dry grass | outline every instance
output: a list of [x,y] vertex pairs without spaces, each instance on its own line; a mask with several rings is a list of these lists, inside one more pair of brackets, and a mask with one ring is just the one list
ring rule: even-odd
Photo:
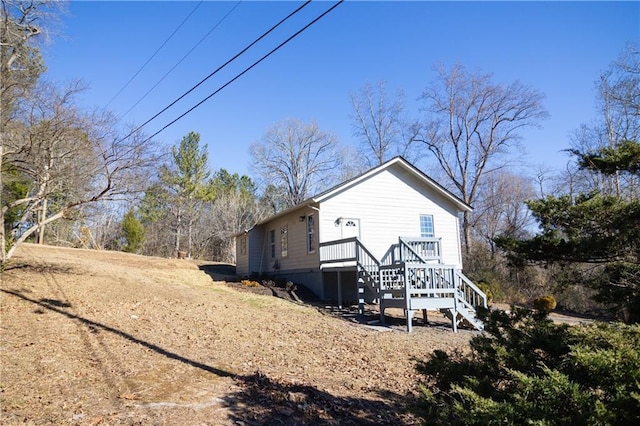
[[120,253],[24,245],[2,278],[0,289],[0,404],[1,424],[293,424],[414,424],[418,421],[406,409],[418,387],[414,358],[424,358],[438,348],[467,347],[472,332],[453,333],[444,327],[417,327],[411,335],[394,328],[391,332],[381,332],[331,316],[314,307],[297,304],[270,296],[237,291],[222,282],[213,280],[202,265],[186,260],[153,258]]

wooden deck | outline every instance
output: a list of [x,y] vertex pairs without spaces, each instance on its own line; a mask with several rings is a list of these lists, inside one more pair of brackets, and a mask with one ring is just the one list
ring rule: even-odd
[[357,237],[345,239],[320,243],[320,269],[325,270],[339,270],[343,268],[355,269],[357,274],[359,298],[359,312],[364,313],[364,295],[367,290],[373,293],[380,306],[381,321],[384,321],[384,309],[389,308],[404,308],[407,321],[407,331],[411,331],[413,314],[420,310],[436,310],[447,311],[452,319],[452,326],[455,332],[459,324],[463,322],[477,329],[482,329],[483,325],[476,317],[476,306],[486,306],[486,295],[474,284],[454,265],[442,264],[441,240],[437,238],[402,238],[387,251],[387,256],[382,260],[378,260],[363,244]]

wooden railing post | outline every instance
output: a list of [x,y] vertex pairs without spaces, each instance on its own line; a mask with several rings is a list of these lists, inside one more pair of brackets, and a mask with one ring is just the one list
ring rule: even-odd
[[358,315],[361,320],[364,316],[364,306],[365,302],[364,297],[365,292],[364,285],[364,281],[362,277],[358,277]]

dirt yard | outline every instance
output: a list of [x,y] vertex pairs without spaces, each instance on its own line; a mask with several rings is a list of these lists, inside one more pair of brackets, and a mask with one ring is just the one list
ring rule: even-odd
[[443,323],[427,326],[416,325],[411,335],[398,325],[381,331],[329,313],[325,308],[238,290],[239,285],[226,284],[209,266],[186,260],[171,260],[108,252],[24,245],[2,278],[0,289],[0,424],[136,425],[183,424],[191,425],[332,424],[348,425],[415,424],[419,421],[406,410],[417,392],[418,380],[414,369],[416,357],[422,359],[438,348],[466,348],[473,332],[465,331],[455,334]]

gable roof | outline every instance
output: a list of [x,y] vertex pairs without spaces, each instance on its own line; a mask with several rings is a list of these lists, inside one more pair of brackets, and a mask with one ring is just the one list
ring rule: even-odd
[[295,211],[315,205],[330,198],[339,192],[353,186],[386,169],[393,167],[399,167],[406,171],[420,182],[453,203],[460,211],[473,211],[472,207],[463,201],[434,180],[418,169],[401,156],[396,156],[390,160],[355,177],[339,184],[329,189],[294,206],[284,210],[259,222],[255,226],[264,224]]
[[371,176],[376,174],[383,170],[395,166],[399,166],[410,174],[418,179],[421,183],[434,190],[445,198],[453,203],[461,211],[472,211],[473,208],[435,181],[414,166],[401,156],[396,156],[390,160],[362,174],[333,187],[312,198],[318,203],[349,187],[354,186],[360,182],[367,179]]

